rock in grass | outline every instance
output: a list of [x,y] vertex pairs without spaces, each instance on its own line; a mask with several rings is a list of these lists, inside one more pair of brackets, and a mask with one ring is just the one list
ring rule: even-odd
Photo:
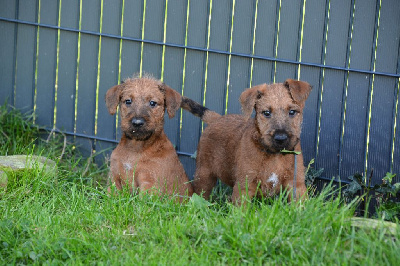
[[383,228],[387,230],[387,232],[393,235],[396,235],[396,233],[399,229],[397,224],[391,222],[374,219],[370,219],[361,217],[353,217],[351,220],[351,226],[366,229],[372,230],[376,230],[378,228]]
[[56,174],[57,169],[55,162],[47,158],[42,156],[28,155],[13,155],[11,156],[0,156],[0,187],[7,187],[8,180],[8,176],[12,173],[17,174],[18,172],[22,172],[28,169],[35,169],[42,170],[47,173],[52,174]]

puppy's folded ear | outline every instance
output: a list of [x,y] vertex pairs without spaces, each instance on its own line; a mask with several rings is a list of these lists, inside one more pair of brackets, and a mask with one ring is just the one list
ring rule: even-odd
[[266,86],[266,84],[262,84],[247,89],[243,92],[242,93],[239,100],[241,104],[243,114],[249,119],[251,115],[255,106],[256,102],[263,94],[263,90]]
[[120,101],[121,94],[123,87],[122,85],[115,85],[107,91],[105,98],[106,104],[108,111],[111,115],[114,115],[116,113],[117,107]]
[[291,96],[296,103],[303,104],[308,97],[312,89],[312,88],[309,83],[303,81],[299,81],[291,79],[287,79],[284,83],[284,86],[288,88]]
[[174,117],[176,112],[180,107],[182,100],[182,96],[177,92],[164,83],[160,84],[162,85],[159,85],[160,90],[164,92],[165,98],[165,105],[169,118],[173,118]]

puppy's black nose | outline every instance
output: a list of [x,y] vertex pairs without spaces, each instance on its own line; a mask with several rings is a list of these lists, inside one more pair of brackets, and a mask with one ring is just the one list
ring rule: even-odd
[[288,135],[285,133],[276,133],[274,136],[274,140],[281,143],[287,140],[288,139]]
[[133,118],[132,121],[132,125],[135,127],[140,127],[144,125],[145,124],[145,120],[142,118]]

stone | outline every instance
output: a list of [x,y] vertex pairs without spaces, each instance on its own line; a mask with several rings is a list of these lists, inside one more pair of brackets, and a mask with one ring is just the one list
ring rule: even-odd
[[378,228],[386,229],[386,233],[393,234],[391,235],[396,235],[396,231],[397,233],[399,229],[398,224],[386,221],[376,219],[372,219],[360,217],[354,217],[352,218],[351,219],[351,226],[365,229],[370,230],[375,230]]
[[43,156],[29,155],[12,155],[10,156],[0,156],[0,187],[7,187],[8,181],[8,173],[13,172],[21,172],[27,169],[31,169],[35,168],[43,170],[50,174],[57,174],[57,169],[56,164],[54,161]]

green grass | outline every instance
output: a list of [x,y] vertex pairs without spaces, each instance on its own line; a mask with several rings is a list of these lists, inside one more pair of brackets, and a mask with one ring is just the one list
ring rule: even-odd
[[[208,202],[196,196],[184,204],[150,195],[132,195],[124,192],[110,197],[99,181],[105,178],[106,168],[90,165],[87,172],[86,160],[82,160],[72,148],[49,142],[36,140],[33,145],[31,141],[19,146],[19,153],[25,147],[25,152],[47,155],[58,162],[58,176],[45,175],[40,169],[25,171],[14,185],[0,192],[0,264],[153,264],[176,265],[245,264],[338,264],[383,264],[394,265],[400,261],[400,229],[393,236],[384,229],[369,230],[351,227],[350,219],[354,214],[354,205],[344,205],[337,197],[331,197],[332,189],[325,189],[321,194],[302,203],[288,204],[284,195],[277,198],[253,202],[244,207],[236,207],[228,202],[225,190],[219,189],[214,194],[214,200]],[[0,155],[13,153],[10,149],[1,146]],[[58,161],[62,149],[66,151],[62,159]]]
[[7,108],[7,104],[3,104],[5,105],[0,106],[0,155],[15,154],[23,153],[30,149],[33,145],[36,138],[39,133],[39,129],[32,124],[33,119],[33,115],[19,113],[18,111],[12,108]]

